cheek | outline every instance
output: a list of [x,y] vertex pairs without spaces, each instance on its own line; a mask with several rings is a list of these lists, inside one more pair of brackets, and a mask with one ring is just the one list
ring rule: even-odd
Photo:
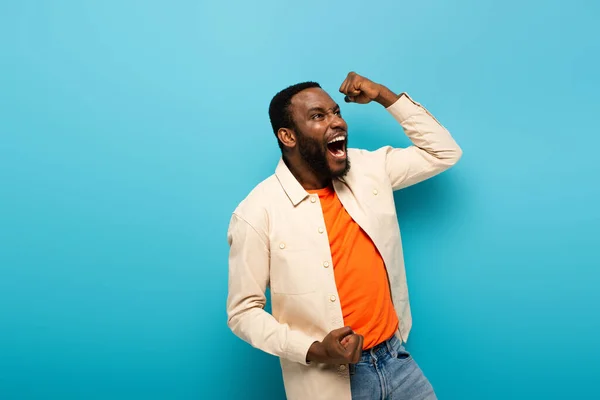
[[325,134],[327,131],[327,126],[323,124],[320,125],[314,125],[310,127],[311,128],[306,131],[306,134],[312,141],[316,143],[317,142],[324,145],[326,144],[324,142]]

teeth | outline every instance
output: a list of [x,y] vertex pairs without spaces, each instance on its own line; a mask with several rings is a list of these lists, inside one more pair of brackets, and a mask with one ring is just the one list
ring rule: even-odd
[[345,137],[343,136],[339,136],[335,138],[328,142],[328,143],[332,143],[345,140]]

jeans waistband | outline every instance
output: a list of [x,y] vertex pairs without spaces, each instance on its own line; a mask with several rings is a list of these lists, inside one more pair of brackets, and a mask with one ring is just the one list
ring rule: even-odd
[[362,351],[361,358],[359,362],[370,362],[377,359],[385,354],[395,354],[396,352],[395,348],[398,348],[399,345],[401,345],[401,342],[395,334],[391,338],[369,349]]

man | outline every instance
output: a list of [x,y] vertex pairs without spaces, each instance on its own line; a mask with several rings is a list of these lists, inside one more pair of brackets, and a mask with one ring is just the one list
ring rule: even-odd
[[[307,82],[288,87],[274,96],[269,109],[271,123],[283,155],[274,174],[256,186],[234,211],[228,231],[229,261],[228,326],[238,336],[255,347],[280,358],[286,394],[289,399],[309,400],[384,399],[436,399],[432,386],[404,347],[412,324],[399,229],[392,192],[432,177],[454,165],[462,155],[461,150],[448,132],[427,110],[404,93],[397,95],[387,88],[355,73],[349,73],[339,89],[347,102],[365,104],[374,101],[382,105],[401,125],[413,145],[405,149],[387,146],[374,151],[348,149],[347,126],[336,103],[317,83]],[[265,289],[270,286],[272,314],[265,312]]]

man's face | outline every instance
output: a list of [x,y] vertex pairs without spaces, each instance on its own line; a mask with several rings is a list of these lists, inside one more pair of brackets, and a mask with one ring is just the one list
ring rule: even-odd
[[299,153],[303,160],[319,175],[333,178],[338,177],[343,177],[349,169],[350,165],[347,155],[347,123],[342,119],[339,107],[324,90],[317,88],[309,88],[293,96],[291,103],[291,111],[295,127],[296,139]]

